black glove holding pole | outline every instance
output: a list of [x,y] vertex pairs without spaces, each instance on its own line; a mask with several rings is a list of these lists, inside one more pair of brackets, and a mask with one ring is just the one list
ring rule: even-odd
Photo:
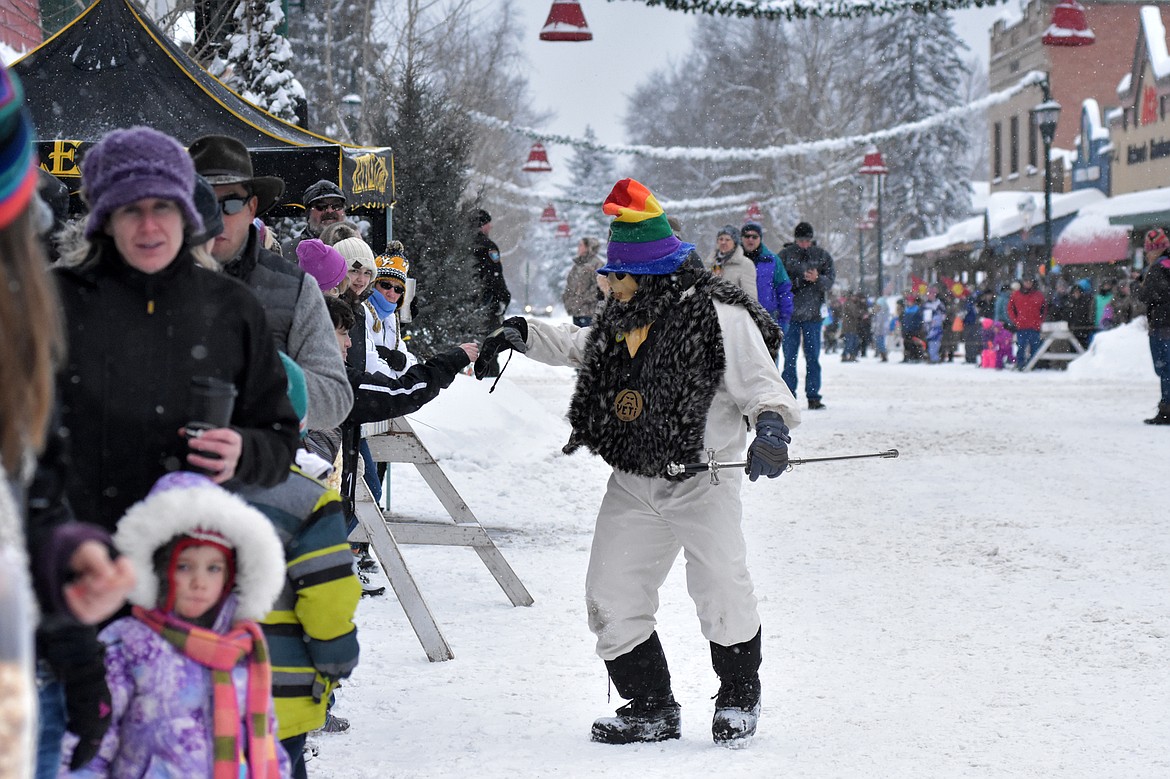
[[779,477],[787,468],[789,462],[788,445],[791,441],[788,428],[779,414],[768,410],[759,414],[755,425],[756,437],[748,448],[745,471],[753,483],[761,476],[772,478]]
[[502,351],[510,349],[523,353],[527,351],[528,324],[523,317],[511,317],[503,321],[502,325],[487,336],[480,347],[480,352],[474,366],[475,378],[482,380],[488,372],[489,366]]

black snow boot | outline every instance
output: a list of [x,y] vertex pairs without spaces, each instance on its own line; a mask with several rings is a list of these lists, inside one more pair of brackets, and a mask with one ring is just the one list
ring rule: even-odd
[[1144,420],[1144,423],[1150,425],[1170,425],[1170,405],[1160,404],[1157,413],[1154,417]]
[[715,742],[733,748],[746,746],[755,733],[760,712],[761,686],[758,671],[761,661],[761,631],[755,637],[745,642],[727,647],[711,642],[712,664],[720,680],[720,688],[716,696],[715,711],[712,724],[712,735]]
[[617,716],[597,719],[592,726],[591,740],[598,743],[619,744],[656,742],[681,738],[681,708],[672,695],[669,673],[660,641],[655,631],[644,642],[625,654],[605,663],[618,695],[631,701],[617,710]]

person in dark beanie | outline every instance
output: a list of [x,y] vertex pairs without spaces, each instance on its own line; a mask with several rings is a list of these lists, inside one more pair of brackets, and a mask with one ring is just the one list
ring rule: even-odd
[[[486,328],[489,332],[499,327],[511,298],[504,276],[499,247],[490,237],[492,225],[492,217],[486,210],[479,208],[472,211],[469,217],[469,224],[474,233],[470,250],[474,258],[481,287],[479,300],[487,316]],[[499,372],[498,364],[494,357],[488,370],[490,376],[498,376]]]
[[188,149],[197,173],[203,175],[214,188],[222,210],[223,228],[213,242],[211,253],[227,275],[240,280],[250,288],[263,307],[277,349],[292,358],[304,372],[309,394],[308,425],[313,429],[333,427],[341,423],[354,402],[343,365],[332,345],[331,329],[322,294],[315,279],[297,267],[295,251],[283,257],[264,248],[253,219],[276,204],[284,190],[284,182],[272,176],[254,176],[249,150],[239,140],[226,136],[210,135],[197,138]]
[[792,284],[782,262],[763,242],[764,230],[760,223],[748,220],[741,228],[740,233],[744,256],[755,265],[758,300],[773,317],[783,332],[788,330],[793,308]]
[[664,741],[681,737],[681,714],[655,623],[659,589],[680,550],[686,555],[688,585],[719,681],[711,732],[716,743],[740,747],[755,734],[760,710],[761,624],[747,563],[739,490],[741,472],[728,468],[726,483],[714,485],[706,475],[677,474],[669,464],[699,461],[708,449],[721,461],[742,459],[748,426],[755,430],[744,470],[751,480],[780,477],[788,464],[789,429],[800,422],[796,402],[774,369],[781,333],[769,314],[748,294],[687,262],[694,247],[675,237],[656,198],[642,183],[626,178],[615,185],[602,207],[612,217],[607,264],[598,271],[610,278],[610,295],[591,327],[555,326],[539,320],[512,317],[484,341],[475,374],[482,379],[486,360],[508,347],[548,364],[577,367],[577,382],[568,414],[573,430],[565,454],[583,447],[603,458],[613,469],[597,518],[585,586],[589,625],[614,687],[629,703],[592,725],[591,740],[609,744]]
[[785,330],[783,342],[784,365],[781,377],[795,395],[797,388],[797,355],[803,350],[806,365],[805,382],[805,393],[810,411],[825,408],[821,394],[821,372],[819,356],[821,346],[822,306],[836,279],[833,258],[815,243],[813,227],[807,222],[799,222],[794,231],[794,242],[786,245],[778,256],[792,284],[793,305],[791,326]]
[[1152,425],[1170,425],[1170,240],[1161,228],[1155,228],[1146,233],[1145,248],[1147,266],[1137,293],[1138,299],[1148,307],[1146,311],[1149,343],[1155,371],[1160,380],[1161,395],[1157,413],[1143,422]]
[[302,197],[302,204],[305,209],[307,217],[306,227],[281,244],[282,255],[287,258],[295,258],[297,245],[302,240],[321,237],[322,231],[330,225],[346,221],[347,199],[342,189],[334,182],[322,179],[307,188]]

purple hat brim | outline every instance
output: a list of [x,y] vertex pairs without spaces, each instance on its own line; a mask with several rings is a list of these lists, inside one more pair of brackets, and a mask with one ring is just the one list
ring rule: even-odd
[[635,275],[667,275],[677,270],[696,247],[692,244],[680,242],[678,248],[669,254],[652,260],[646,260],[609,257],[606,265],[598,270],[597,274],[624,273]]

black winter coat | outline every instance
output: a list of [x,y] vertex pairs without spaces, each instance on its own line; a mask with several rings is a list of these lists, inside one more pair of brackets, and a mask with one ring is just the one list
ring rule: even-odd
[[230,425],[242,435],[242,450],[235,477],[242,482],[271,487],[287,477],[298,442],[298,421],[287,397],[287,382],[260,304],[245,285],[225,275],[198,267],[186,249],[163,271],[146,275],[126,265],[106,238],[81,267],[55,267],[65,313],[68,356],[57,382],[63,426],[68,431],[73,467],[66,490],[76,517],[112,531],[128,506],[144,497],[157,479],[168,472],[187,468],[187,446],[179,431],[190,418],[190,381],[193,376],[209,376],[234,383],[238,392]]
[[1148,328],[1152,331],[1170,328],[1170,257],[1160,255],[1146,270],[1137,293],[1138,299],[1147,305]]
[[[821,307],[827,293],[831,290],[835,280],[835,272],[833,258],[827,252],[814,244],[805,249],[794,243],[789,243],[780,251],[779,256],[791,281],[793,298],[793,311],[791,321],[796,322],[821,321]],[[805,272],[812,269],[817,270],[819,275],[816,282],[807,282],[804,277]]]
[[476,234],[473,241],[472,252],[476,260],[477,268],[481,284],[481,302],[488,310],[490,315],[499,317],[510,302],[511,294],[506,285],[498,246],[487,236],[481,232]]
[[346,517],[353,516],[356,497],[356,480],[362,476],[358,471],[359,448],[362,424],[383,421],[415,412],[438,395],[441,390],[450,386],[456,375],[470,364],[470,359],[461,348],[454,348],[412,366],[396,379],[382,374],[371,374],[347,364],[347,373],[354,392],[355,402],[350,415],[341,427],[343,459],[343,470],[341,491]]

